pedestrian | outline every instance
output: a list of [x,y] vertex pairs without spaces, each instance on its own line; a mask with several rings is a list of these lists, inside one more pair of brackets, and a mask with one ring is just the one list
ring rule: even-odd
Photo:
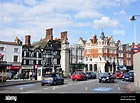
[[29,75],[28,72],[26,72],[25,77],[26,80],[29,79]]
[[30,70],[29,75],[30,80],[32,80],[32,72]]

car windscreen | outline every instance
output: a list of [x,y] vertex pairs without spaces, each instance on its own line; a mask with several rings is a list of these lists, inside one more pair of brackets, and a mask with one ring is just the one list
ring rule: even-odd
[[134,72],[129,72],[129,75],[132,76],[134,75]]
[[102,76],[108,76],[110,74],[106,72],[102,74],[100,75]]
[[125,75],[129,75],[129,73],[127,72],[125,73],[123,74]]

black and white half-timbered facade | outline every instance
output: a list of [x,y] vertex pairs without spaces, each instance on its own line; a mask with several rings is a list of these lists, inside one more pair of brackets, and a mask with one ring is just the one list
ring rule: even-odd
[[52,31],[52,27],[51,29],[47,29],[46,32],[46,36],[45,38],[40,40],[40,41],[32,43],[31,45],[30,42],[30,35],[26,35],[25,38],[25,45],[22,46],[22,70],[20,71],[25,72],[23,71],[28,72],[32,71],[33,72],[37,72],[37,68],[42,67],[44,68],[42,69],[54,71],[57,69],[55,68],[61,68],[61,42],[65,39],[67,39],[67,32],[62,32],[61,35],[61,39],[58,38],[54,39],[53,40]]

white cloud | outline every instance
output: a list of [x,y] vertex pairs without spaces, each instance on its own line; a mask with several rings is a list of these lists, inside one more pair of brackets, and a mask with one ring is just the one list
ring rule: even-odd
[[87,18],[85,19],[90,18],[98,18],[104,15],[96,11],[82,11],[80,12],[79,12],[73,17],[78,18]]
[[108,17],[104,17],[106,16],[102,17],[101,19],[95,19],[93,22],[94,29],[95,28],[100,28],[113,27],[117,27],[122,25],[116,20],[111,19]]
[[120,35],[124,36],[125,34],[125,30],[113,30],[113,34],[118,35]]
[[[69,31],[72,29],[76,30],[80,28],[82,28],[84,32],[85,27],[91,27],[93,22],[89,21],[89,18],[96,18],[103,17],[100,19],[96,19],[93,21],[94,25],[95,28],[106,27],[115,27],[120,26],[119,22],[117,20],[113,20],[108,17],[105,17],[100,11],[101,9],[106,8],[117,7],[119,3],[120,4],[129,4],[134,1],[132,0],[82,0],[74,0],[76,1],[70,0],[11,0],[5,1],[7,0],[3,0],[0,4],[0,14],[1,12],[0,19],[0,24],[1,22],[0,29],[0,35],[6,34],[0,39],[4,40],[6,39],[11,41],[11,40],[15,39],[16,36],[23,36],[28,33],[32,35],[32,38],[36,38],[34,40],[38,39],[38,35],[40,37],[45,35],[45,29],[51,27],[55,28],[60,30],[65,29]],[[125,14],[125,11],[121,11],[120,14]],[[84,18],[84,20],[80,21],[79,18]]]

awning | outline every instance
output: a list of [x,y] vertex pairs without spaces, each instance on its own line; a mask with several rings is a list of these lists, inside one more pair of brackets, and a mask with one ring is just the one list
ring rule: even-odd
[[20,67],[22,66],[9,66],[9,69],[13,70],[18,69],[22,68]]

